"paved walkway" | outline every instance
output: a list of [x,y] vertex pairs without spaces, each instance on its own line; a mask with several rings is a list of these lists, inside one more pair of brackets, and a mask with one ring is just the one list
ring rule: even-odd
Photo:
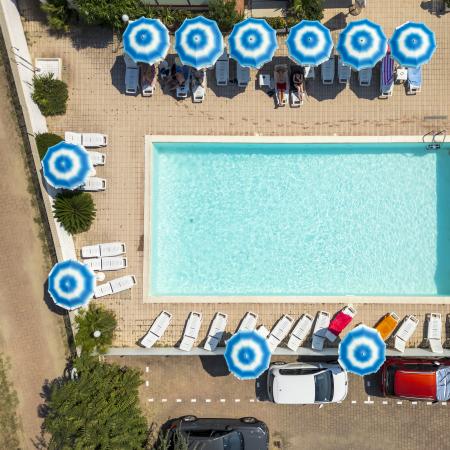
[[11,364],[10,376],[18,395],[19,402],[18,413],[24,426],[21,435],[22,449],[34,448],[32,442],[39,433],[42,421],[38,416],[38,406],[43,402],[40,394],[44,381],[61,375],[65,364],[64,330],[63,319],[49,309],[43,299],[44,285],[48,272],[48,264],[44,256],[38,227],[33,219],[38,216],[38,212],[32,204],[34,200],[34,193],[30,192],[23,158],[21,154],[22,143],[13,111],[8,100],[8,91],[3,66],[0,66],[0,98],[3,99],[0,111],[0,157],[1,165],[0,190],[2,197],[0,212],[0,325],[0,350],[10,358]]

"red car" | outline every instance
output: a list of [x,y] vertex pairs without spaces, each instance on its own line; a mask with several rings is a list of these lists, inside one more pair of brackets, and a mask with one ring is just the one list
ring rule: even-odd
[[382,368],[382,388],[385,396],[395,397],[414,400],[441,401],[445,401],[450,400],[450,359],[428,360],[397,358],[389,358],[384,364]]

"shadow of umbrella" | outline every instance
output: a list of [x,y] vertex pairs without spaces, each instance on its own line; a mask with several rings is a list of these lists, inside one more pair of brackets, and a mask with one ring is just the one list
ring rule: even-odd
[[110,70],[112,84],[121,94],[125,94],[125,71],[126,67],[123,55],[116,56],[116,58],[113,65]]
[[380,66],[378,63],[372,70],[372,77],[370,86],[360,86],[358,77],[358,73],[352,74],[352,80],[350,84],[350,89],[354,92],[357,97],[361,99],[372,100],[376,99],[380,94]]
[[384,397],[381,385],[381,369],[377,372],[363,377],[365,393],[369,396],[380,397]]
[[321,80],[320,68],[316,68],[316,78],[313,80],[307,80],[305,89],[308,96],[313,98],[319,101],[323,101],[335,99],[339,93],[346,89],[346,85],[338,82],[337,77],[337,66],[336,64],[335,73],[335,79],[333,84],[329,85],[324,85]]
[[216,355],[209,356],[200,356],[200,360],[202,364],[203,368],[210,376],[214,377],[218,377],[229,376],[230,372],[224,357],[221,354],[220,356]]
[[245,91],[245,88],[238,87],[236,76],[236,62],[230,58],[229,61],[229,80],[228,85],[224,86],[218,86],[217,83],[215,73],[215,66],[211,69],[207,70],[207,78],[208,88],[218,97],[223,97],[231,99]]

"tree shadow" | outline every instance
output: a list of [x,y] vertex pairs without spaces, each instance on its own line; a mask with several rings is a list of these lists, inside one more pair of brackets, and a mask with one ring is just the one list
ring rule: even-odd
[[115,59],[114,63],[110,70],[111,80],[112,84],[121,94],[125,94],[125,71],[126,67],[123,55],[118,55]]
[[106,48],[113,44],[114,38],[113,30],[107,27],[104,27],[81,24],[70,28],[69,35],[75,49],[79,50],[87,48]]
[[325,0],[324,3],[324,8],[327,9],[337,9],[342,8],[346,9],[350,7],[353,3],[352,0]]
[[203,368],[210,376],[215,377],[221,377],[228,376],[230,373],[225,358],[221,355],[209,355],[207,356],[200,356],[200,360]]
[[330,31],[334,31],[341,30],[345,28],[347,24],[347,15],[341,12],[334,16],[324,23],[324,24]]

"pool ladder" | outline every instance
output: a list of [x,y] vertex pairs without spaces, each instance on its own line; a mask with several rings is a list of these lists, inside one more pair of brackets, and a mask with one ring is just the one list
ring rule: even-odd
[[[423,142],[426,143],[426,138],[431,135],[431,142],[428,143],[426,148],[430,151],[437,150],[441,149],[441,143],[442,145],[445,141],[446,137],[446,130],[437,131],[433,130],[423,136]],[[442,138],[437,141],[436,140],[436,139],[439,135]]]

